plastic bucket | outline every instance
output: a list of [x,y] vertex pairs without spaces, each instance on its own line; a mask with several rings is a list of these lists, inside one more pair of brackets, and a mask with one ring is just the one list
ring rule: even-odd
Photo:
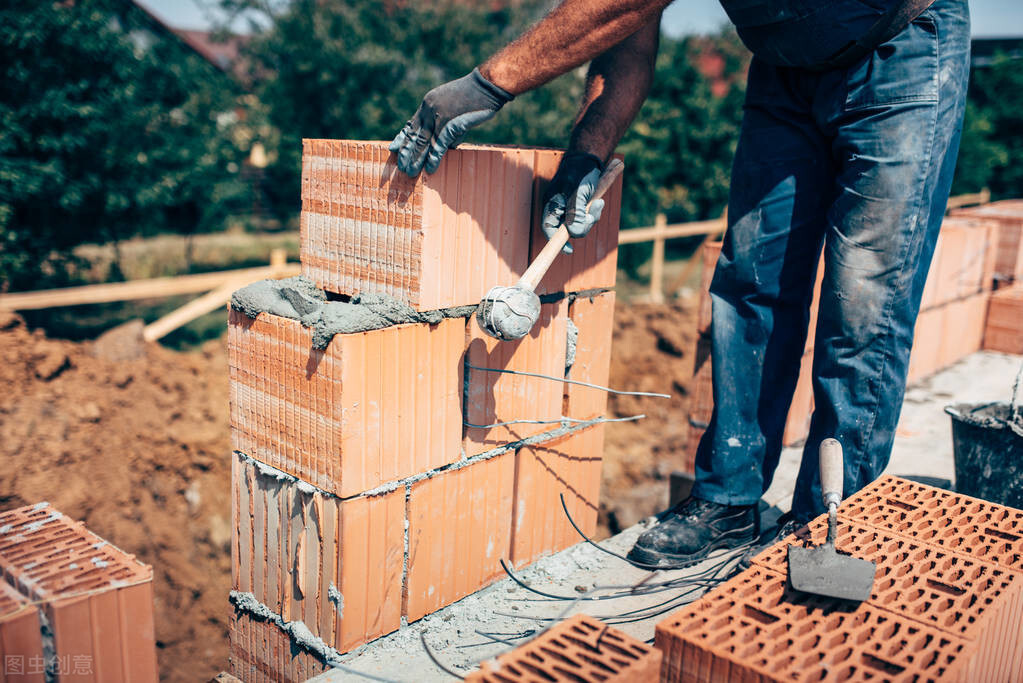
[[978,404],[957,404],[946,407],[945,411],[951,416],[956,482],[956,491],[974,497],[1017,508],[1023,508],[1023,420],[1008,402]]

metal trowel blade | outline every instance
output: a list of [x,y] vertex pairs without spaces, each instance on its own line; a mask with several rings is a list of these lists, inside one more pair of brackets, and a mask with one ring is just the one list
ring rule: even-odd
[[861,602],[870,598],[876,567],[875,563],[846,555],[839,554],[831,543],[809,548],[792,545],[788,546],[788,574],[791,587],[798,591],[834,598]]

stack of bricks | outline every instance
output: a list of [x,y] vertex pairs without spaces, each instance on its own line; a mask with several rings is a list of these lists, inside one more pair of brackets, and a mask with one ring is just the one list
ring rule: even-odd
[[1017,284],[999,289],[991,294],[984,334],[983,349],[988,350],[1016,354],[1023,354],[1023,281]]
[[[232,660],[235,675],[245,681],[281,677],[298,680],[326,668],[325,659],[395,630],[476,591],[504,575],[501,559],[518,568],[579,541],[562,510],[560,496],[583,531],[596,531],[606,392],[562,381],[567,378],[606,386],[609,370],[620,195],[620,182],[608,191],[603,217],[572,255],[561,254],[537,290],[543,297],[541,318],[527,338],[501,343],[483,334],[470,310],[493,285],[515,283],[545,242],[540,226],[540,200],[562,154],[555,150],[466,146],[450,151],[436,173],[412,180],[398,172],[384,142],[305,141],[300,249],[304,275],[335,301],[382,293],[418,311],[445,310],[440,322],[397,324],[370,331],[335,335],[325,349],[314,348],[313,332],[299,321],[265,312],[230,311],[229,336],[233,449],[233,597]],[[486,369],[540,373],[550,380]],[[515,421],[552,420],[545,425]]]
[[997,287],[1023,282],[1023,199],[1013,199],[1000,201],[973,207],[954,210],[950,212],[951,216],[990,221],[995,225],[996,252],[994,268],[994,275]]
[[[983,342],[989,301],[997,272],[996,257],[1002,253],[998,237],[998,225],[994,220],[967,216],[949,216],[944,220],[928,274],[915,331],[908,375],[909,382],[922,379],[987,346]],[[695,353],[694,379],[688,414],[690,428],[684,470],[693,472],[696,448],[709,423],[713,408],[710,350],[711,301],[709,287],[721,248],[721,242],[706,244],[703,248],[703,278],[698,322],[699,332]],[[811,305],[807,339],[801,362],[798,380],[791,403],[783,435],[783,446],[797,445],[806,439],[813,410],[812,370],[814,337],[824,265],[822,260],[818,267]]]
[[558,623],[532,640],[510,652],[498,656],[495,662],[483,662],[481,669],[464,677],[466,683],[571,683],[589,682],[616,683],[656,683],[659,679],[662,660],[661,652],[653,647],[603,623],[598,619],[582,614],[578,614]]
[[[656,626],[656,645],[663,653],[662,682],[729,680],[901,680],[1023,681],[1023,538],[1023,511],[1009,508],[885,475],[840,505],[836,548],[878,564],[870,599],[858,604],[795,592],[786,584],[787,546],[802,542],[793,535],[755,557],[751,567]],[[811,542],[820,545],[827,535],[827,518],[822,516],[809,525]]]
[[151,569],[44,503],[0,513],[0,663],[3,667],[0,681],[157,681]]

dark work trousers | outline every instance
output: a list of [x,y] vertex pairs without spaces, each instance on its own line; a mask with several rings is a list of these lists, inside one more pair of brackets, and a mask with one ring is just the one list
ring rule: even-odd
[[737,0],[729,10],[753,53],[743,121],[732,173],[727,232],[711,286],[714,414],[696,455],[695,497],[733,505],[755,504],[769,486],[780,457],[782,435],[808,331],[809,305],[822,247],[824,255],[823,285],[814,343],[813,384],[815,408],[794,492],[792,512],[802,522],[822,512],[817,452],[821,439],[836,437],[845,449],[845,496],[873,481],[887,466],[903,399],[915,321],[948,196],[959,145],[969,67],[970,32],[967,0],[939,0],[901,33],[849,68],[821,72],[806,68],[849,36],[828,40],[827,30],[855,35],[883,11],[884,2],[791,0],[779,21],[758,22],[749,18],[771,3]]

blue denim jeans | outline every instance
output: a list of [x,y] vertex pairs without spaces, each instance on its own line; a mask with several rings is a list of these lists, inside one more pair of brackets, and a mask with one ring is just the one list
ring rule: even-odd
[[[814,24],[813,0],[788,0],[799,11],[775,23],[750,22],[738,28],[755,56],[751,67],[742,128],[733,167],[726,236],[711,286],[714,414],[697,452],[694,496],[736,506],[756,503],[770,484],[779,459],[783,429],[807,335],[810,301],[820,255],[824,249],[823,285],[814,344],[813,381],[815,407],[794,494],[792,511],[803,522],[822,512],[817,452],[821,439],[835,437],[844,445],[846,496],[874,480],[887,465],[902,404],[916,316],[950,188],[959,143],[969,66],[969,14],[966,0],[939,0],[900,34],[848,69],[817,72],[797,65],[801,44],[817,51],[806,63],[845,43],[844,34],[826,42],[820,32],[849,30],[832,15]],[[816,4],[851,13],[850,24],[865,27],[885,8],[880,0],[839,0]],[[814,39],[801,40],[809,21]],[[738,4],[757,5],[758,0],[741,0]]]

